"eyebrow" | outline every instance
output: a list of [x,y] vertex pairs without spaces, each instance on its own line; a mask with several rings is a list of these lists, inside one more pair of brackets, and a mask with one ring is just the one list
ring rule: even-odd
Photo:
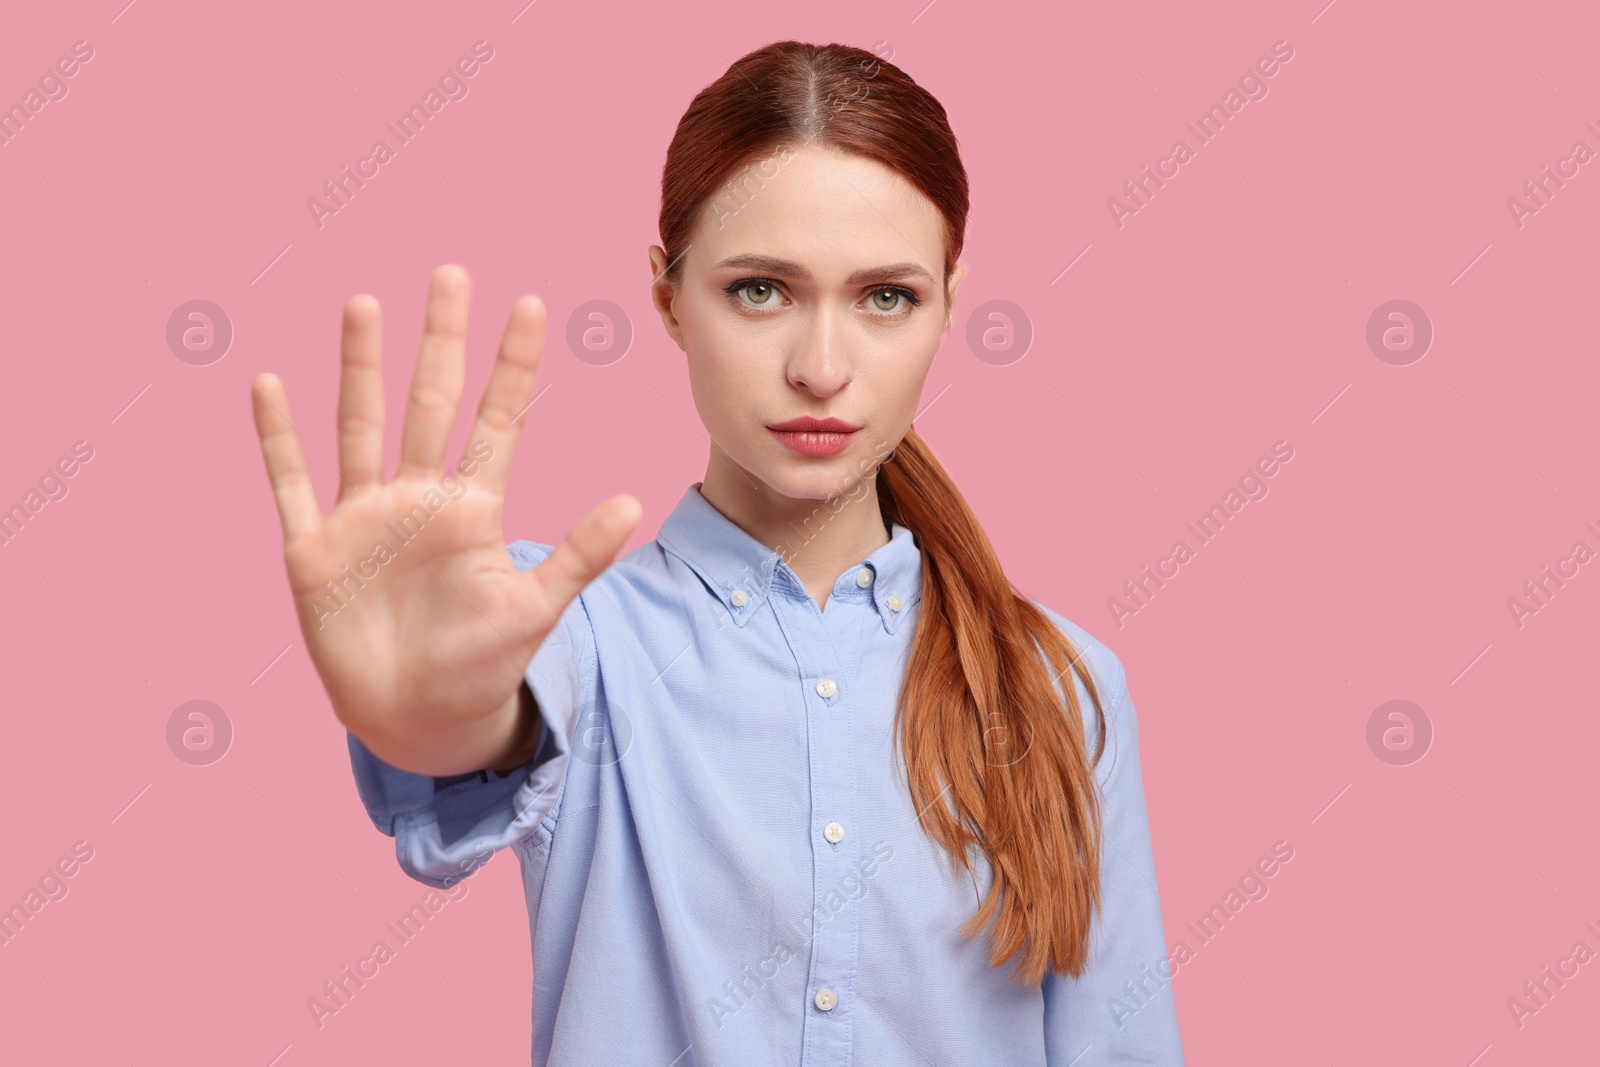
[[[756,254],[740,254],[725,259],[714,265],[713,269],[738,268],[756,269],[772,274],[781,275],[808,282],[813,280],[811,273],[800,265],[780,258]],[[931,284],[935,279],[920,265],[913,262],[903,262],[894,264],[857,271],[845,280],[845,284],[854,285],[914,278],[920,278]]]

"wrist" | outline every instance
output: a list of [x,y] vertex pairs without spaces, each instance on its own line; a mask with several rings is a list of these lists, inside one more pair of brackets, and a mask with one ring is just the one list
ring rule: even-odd
[[500,757],[487,763],[483,769],[494,772],[503,777],[525,764],[535,755],[543,740],[543,723],[530,687],[524,679],[512,700],[515,706],[509,712],[513,717],[514,726],[506,748]]

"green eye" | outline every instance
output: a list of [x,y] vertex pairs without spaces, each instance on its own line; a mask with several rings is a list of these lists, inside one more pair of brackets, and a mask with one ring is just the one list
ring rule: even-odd
[[[746,278],[733,282],[722,289],[735,304],[751,309],[762,308],[776,304],[771,298],[777,292],[776,285],[768,279],[754,278]],[[751,297],[748,291],[759,290],[759,296]]]
[[[912,309],[919,306],[921,302],[912,291],[899,287],[887,287],[873,292],[872,297],[874,307],[879,311],[896,315],[909,314]],[[899,308],[895,308],[895,302],[902,298],[906,301],[906,306]],[[885,298],[889,303],[884,303]]]
[[[774,295],[781,295],[776,282],[763,278],[744,278],[724,286],[723,290],[736,305],[749,310],[763,310],[769,307],[776,309],[776,301],[772,299]],[[870,292],[869,306],[875,315],[886,318],[903,318],[922,303],[915,292],[901,286],[885,286]]]

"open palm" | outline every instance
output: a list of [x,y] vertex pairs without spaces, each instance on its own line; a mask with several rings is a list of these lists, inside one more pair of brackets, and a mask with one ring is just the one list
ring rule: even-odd
[[445,454],[461,400],[470,281],[463,269],[438,267],[430,281],[423,335],[406,407],[399,465],[392,481],[382,481],[383,406],[378,302],[369,295],[353,297],[343,310],[338,428],[340,490],[332,513],[321,514],[280,379],[265,372],[252,382],[253,415],[283,531],[283,552],[292,596],[311,657],[339,720],[384,760],[417,773],[448,774],[475,769],[501,750],[512,729],[519,687],[530,660],[574,596],[611,564],[642,515],[632,496],[613,496],[583,517],[538,568],[518,573],[506,550],[501,525],[510,462],[531,401],[545,333],[545,309],[537,297],[522,297],[512,309],[463,457],[446,468]]

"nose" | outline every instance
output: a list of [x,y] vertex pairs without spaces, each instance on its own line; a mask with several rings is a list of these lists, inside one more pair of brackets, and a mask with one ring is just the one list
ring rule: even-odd
[[821,398],[829,397],[847,384],[852,377],[852,367],[846,351],[849,325],[841,319],[846,313],[831,305],[823,305],[802,318],[792,339],[786,374],[791,385],[804,389]]

